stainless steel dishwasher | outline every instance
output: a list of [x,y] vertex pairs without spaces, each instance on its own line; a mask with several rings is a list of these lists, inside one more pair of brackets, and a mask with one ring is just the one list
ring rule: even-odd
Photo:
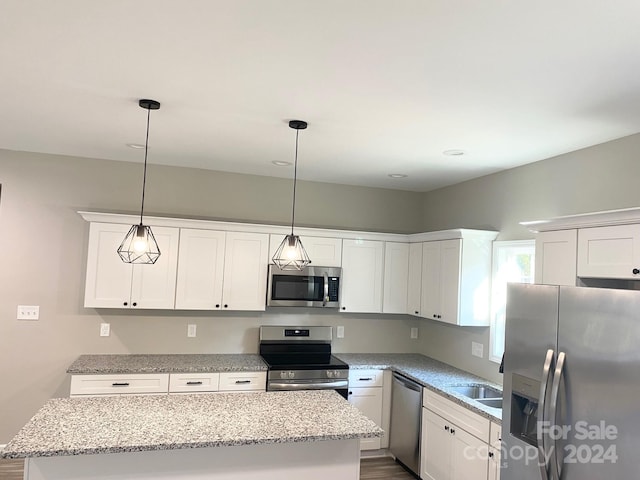
[[393,379],[389,449],[399,463],[412,472],[419,478],[420,466],[420,436],[422,401],[422,386],[415,382],[394,372]]

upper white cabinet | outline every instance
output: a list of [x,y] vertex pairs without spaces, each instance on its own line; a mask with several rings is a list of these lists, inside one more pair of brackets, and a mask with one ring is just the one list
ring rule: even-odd
[[223,286],[223,309],[234,310],[265,310],[268,263],[267,259],[269,244],[269,235],[252,233],[236,232],[226,232]]
[[413,243],[409,245],[409,263],[408,274],[407,297],[407,313],[419,316],[421,313],[421,300],[422,292],[421,288],[422,284],[422,261],[423,247],[422,243]]
[[469,234],[463,238],[424,242],[422,248],[421,303],[419,311],[415,306],[410,312],[420,311],[419,316],[460,326],[484,326],[489,324],[489,306],[491,263],[491,243],[495,235],[485,233],[480,235]]
[[179,233],[179,228],[151,226],[161,253],[155,264],[146,265],[124,263],[116,252],[131,225],[104,223],[91,223],[90,229],[85,290],[85,307],[108,308],[173,309],[175,296]]
[[221,231],[182,228],[180,232],[180,242],[175,307],[177,309],[194,309],[209,310],[220,309],[222,305],[223,275],[225,250],[225,239],[226,233]]
[[535,284],[560,285],[575,286],[577,274],[576,269],[577,247],[577,240],[578,234],[576,229],[552,231],[541,232],[536,235],[535,246]]
[[343,240],[341,290],[340,311],[349,312],[378,313],[382,312],[384,254],[384,242],[380,241],[360,240],[348,240]]
[[407,302],[409,269],[409,256],[410,248],[408,243],[385,242],[384,260],[383,301],[383,313],[402,314],[407,313]]
[[[310,258],[312,266],[333,267],[342,267],[342,239],[339,238],[304,236],[299,236],[302,243]],[[284,238],[284,235],[278,234],[270,234],[269,263],[272,263],[271,259],[280,245]]]
[[630,279],[640,279],[640,225],[621,225],[578,229],[578,245],[577,276],[582,277]]

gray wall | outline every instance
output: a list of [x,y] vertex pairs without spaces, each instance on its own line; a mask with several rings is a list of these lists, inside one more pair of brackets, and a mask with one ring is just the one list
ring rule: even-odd
[[[510,240],[534,238],[533,234],[518,223],[523,221],[540,220],[558,216],[640,206],[640,133],[628,137],[466,182],[424,194],[422,230],[427,231],[451,228],[485,228],[500,231],[498,240]],[[483,343],[485,353],[489,348],[489,328],[457,328],[424,319],[421,325],[421,340],[424,352],[441,360],[493,380],[501,382],[501,375],[497,373],[497,364],[471,356],[471,341]]]
[[[419,322],[405,316],[311,315],[307,312],[287,310],[273,313],[240,313],[220,312],[186,315],[167,312],[126,313],[82,308],[83,300],[88,224],[75,211],[94,210],[136,213],[139,207],[142,165],[127,163],[5,151],[0,151],[0,345],[0,444],[7,442],[48,398],[68,395],[67,366],[81,353],[226,353],[256,353],[258,325],[270,323],[315,323],[345,326],[345,339],[334,342],[336,351],[354,351],[418,352],[419,342],[409,338],[410,328]],[[290,223],[291,181],[274,178],[229,174],[181,168],[149,166],[147,212],[151,214],[282,224]],[[298,192],[297,217],[299,225],[405,232],[413,231],[421,218],[421,194],[378,189],[300,182]],[[40,320],[36,322],[16,321],[16,305],[40,305]],[[98,334],[101,320],[112,324],[112,337],[101,338]],[[198,336],[194,339],[186,337],[186,323],[198,324]]]

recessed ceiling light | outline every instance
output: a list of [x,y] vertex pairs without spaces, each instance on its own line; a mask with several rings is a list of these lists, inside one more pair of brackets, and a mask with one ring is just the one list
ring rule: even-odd
[[458,149],[451,149],[443,151],[443,154],[447,156],[461,156],[465,154],[466,153],[462,150]]
[[395,173],[397,174],[389,174],[388,176],[391,178],[405,178],[409,176],[406,174],[399,174]]
[[272,165],[273,164],[277,166],[288,166],[292,165],[292,163],[287,161],[272,161]]
[[128,147],[134,149],[144,149],[145,147],[146,146],[142,144],[130,143],[125,145]]

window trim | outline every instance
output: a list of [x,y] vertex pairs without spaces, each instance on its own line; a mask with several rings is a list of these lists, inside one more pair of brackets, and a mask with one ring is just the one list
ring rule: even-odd
[[[494,281],[498,266],[498,250],[503,248],[524,247],[533,247],[533,253],[532,266],[534,270],[532,273],[532,284],[535,280],[535,239],[527,239],[523,240],[514,240],[494,241],[492,247],[491,293],[490,306],[490,312],[489,355],[488,354],[489,361],[500,364],[503,357],[494,355],[494,349],[497,339],[495,338],[496,328],[496,306],[494,303],[494,295],[495,281]],[[501,341],[504,343],[504,337]]]

